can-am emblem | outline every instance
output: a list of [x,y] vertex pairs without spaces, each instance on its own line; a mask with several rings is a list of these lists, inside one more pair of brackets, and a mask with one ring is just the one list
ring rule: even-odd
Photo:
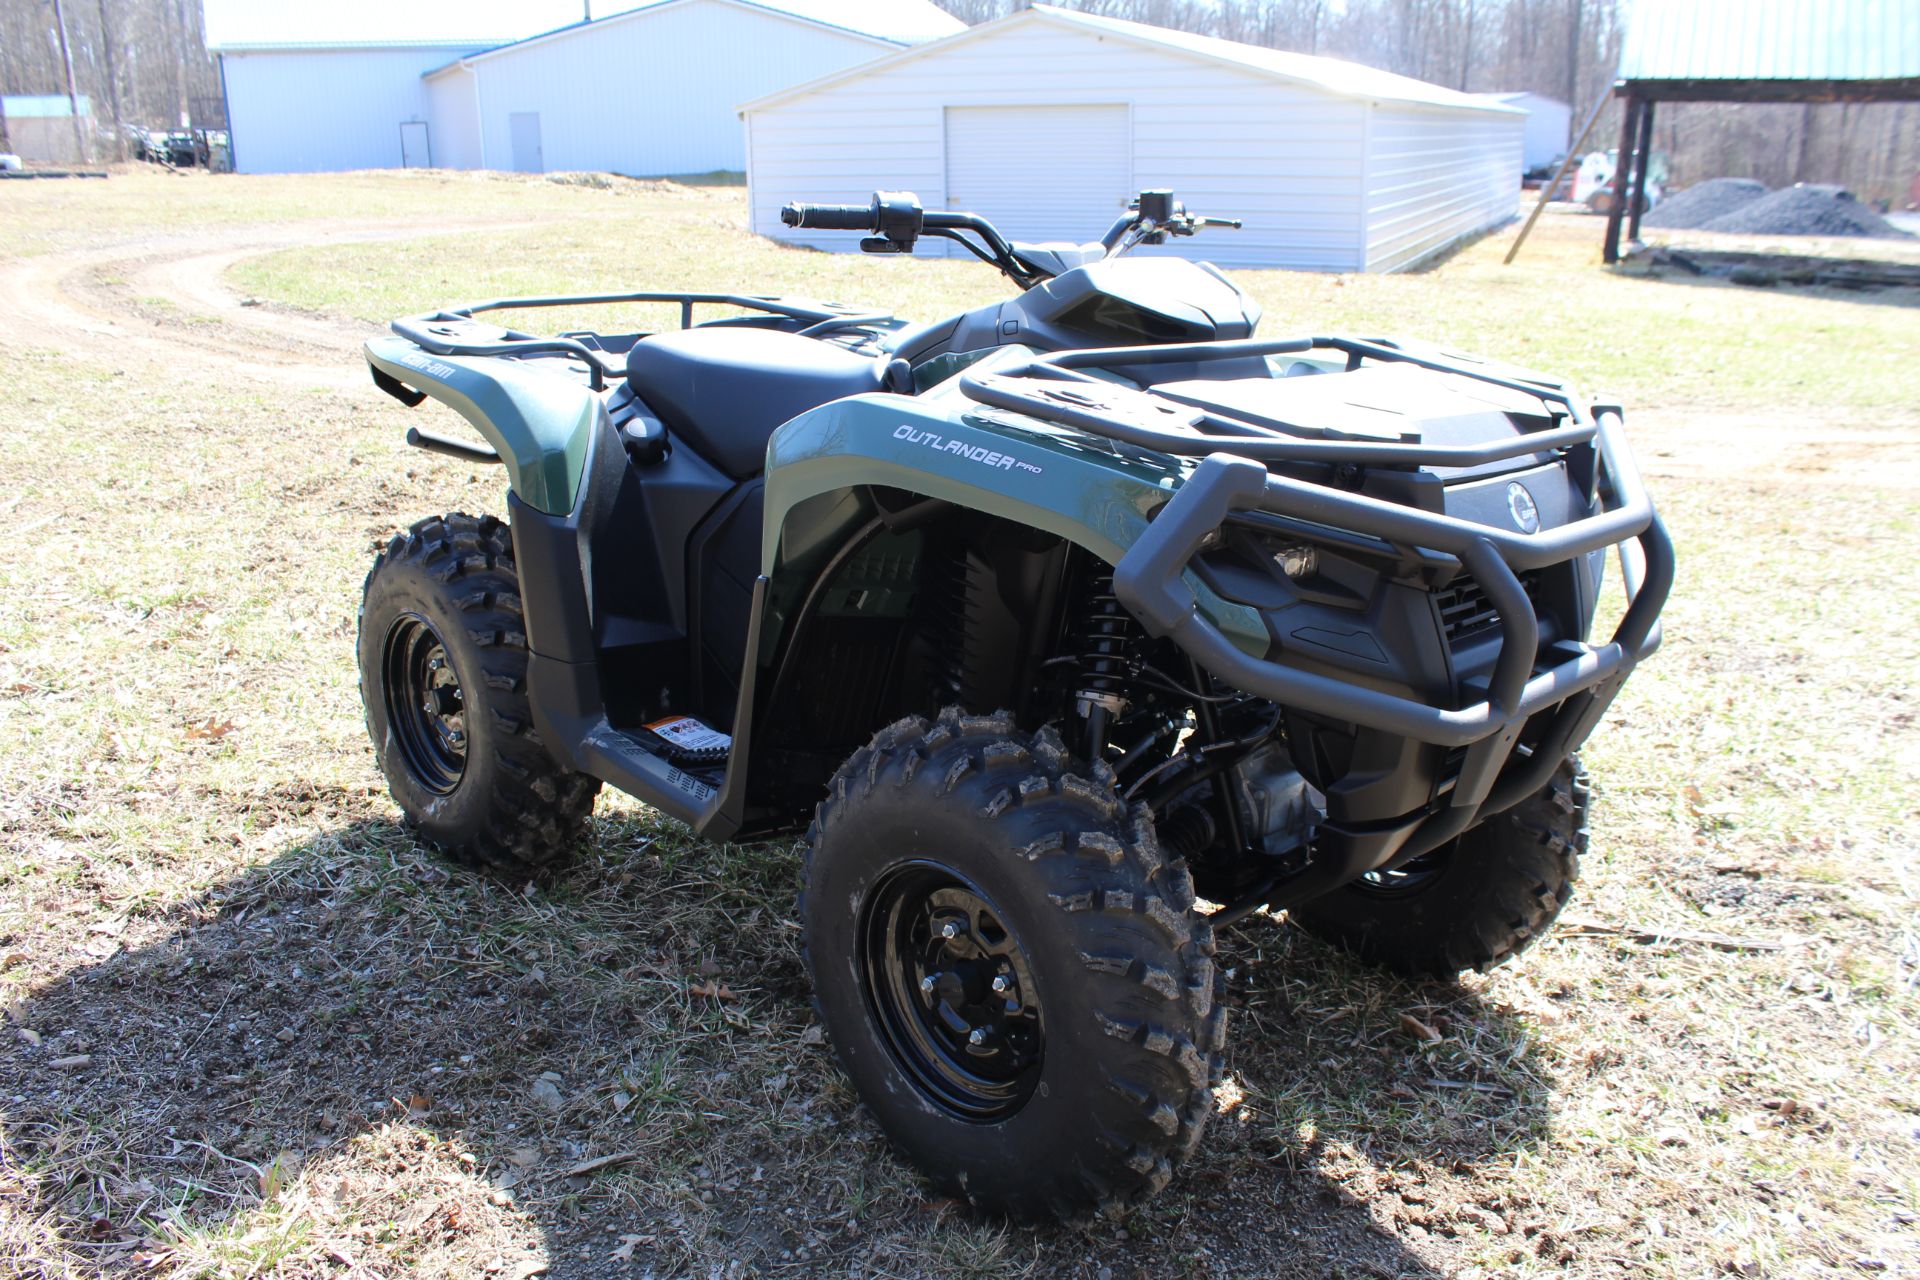
[[1528,490],[1520,483],[1516,481],[1509,484],[1507,493],[1510,512],[1517,527],[1524,533],[1531,534],[1537,532],[1540,527],[1540,520],[1537,505]]

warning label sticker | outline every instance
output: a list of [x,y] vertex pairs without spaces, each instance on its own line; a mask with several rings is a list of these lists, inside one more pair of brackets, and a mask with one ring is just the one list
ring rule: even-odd
[[673,746],[688,752],[709,752],[724,753],[730,749],[731,737],[707,726],[695,718],[688,716],[666,718],[647,724],[646,728]]

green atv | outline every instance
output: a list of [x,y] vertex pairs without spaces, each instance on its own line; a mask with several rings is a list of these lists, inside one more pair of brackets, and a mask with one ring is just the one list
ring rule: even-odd
[[[1622,437],[1620,412],[1550,378],[1396,339],[1254,337],[1259,308],[1220,271],[1168,255],[1129,253],[1210,226],[1163,192],[1145,192],[1099,243],[1011,244],[985,221],[882,192],[866,207],[789,206],[789,224],[863,231],[868,252],[907,253],[925,236],[958,241],[1021,287],[1008,302],[913,325],[869,308],[758,294],[653,293],[499,300],[403,320],[365,349],[378,385],[411,405],[431,396],[460,412],[486,443],[410,431],[413,444],[506,467],[508,516],[435,516],[392,540],[366,579],[358,654],[370,733],[397,803],[422,836],[453,855],[525,876],[566,858],[606,781],[717,841],[807,833],[801,920],[819,1013],[843,1067],[898,1148],[949,1193],[1015,1216],[1076,1215],[1154,1194],[1201,1139],[1225,1032],[1214,933],[1266,907],[1366,958],[1407,974],[1448,975],[1501,963],[1543,933],[1567,901],[1586,841],[1588,794],[1575,755],[1637,661],[1653,650],[1675,560]],[[680,308],[673,332],[536,336],[479,318],[500,310],[665,300]],[[1610,639],[1589,641],[1607,550],[1617,545],[1629,604]]]

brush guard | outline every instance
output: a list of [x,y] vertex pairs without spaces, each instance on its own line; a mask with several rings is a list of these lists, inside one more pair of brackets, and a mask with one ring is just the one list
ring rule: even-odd
[[[1457,782],[1444,804],[1403,829],[1350,841],[1278,887],[1273,902],[1302,902],[1374,870],[1389,869],[1435,848],[1544,787],[1562,758],[1585,742],[1633,667],[1660,644],[1659,616],[1671,588],[1675,565],[1672,543],[1641,482],[1614,405],[1587,411],[1565,388],[1375,341],[1314,337],[1062,352],[961,377],[961,388],[976,402],[1071,427],[1139,449],[1204,459],[1114,567],[1114,593],[1153,636],[1169,638],[1206,670],[1236,688],[1277,703],[1439,746],[1466,749]],[[1184,576],[1190,561],[1229,523],[1248,524],[1333,551],[1360,552],[1472,576],[1498,613],[1499,649],[1484,697],[1460,708],[1442,708],[1250,655],[1237,647],[1201,609]],[[1525,393],[1564,411],[1567,425],[1477,445],[1424,445],[1415,440],[1354,439],[1133,390],[1084,371],[1242,360],[1324,351],[1343,353],[1351,370],[1368,361],[1403,362]],[[1550,530],[1523,535],[1274,473],[1269,467],[1289,463],[1462,467],[1549,452],[1558,452],[1599,511]],[[1629,604],[1608,642],[1557,642],[1541,662],[1539,621],[1517,575],[1616,547]],[[1539,713],[1551,714],[1531,750],[1514,755],[1523,728]]]

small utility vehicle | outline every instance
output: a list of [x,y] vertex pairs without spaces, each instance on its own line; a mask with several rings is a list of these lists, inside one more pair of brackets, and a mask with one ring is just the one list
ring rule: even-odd
[[[370,732],[395,800],[423,837],[457,856],[525,875],[566,857],[606,781],[716,840],[807,833],[800,916],[819,1014],[845,1070],[896,1146],[948,1192],[1023,1218],[1116,1207],[1158,1191],[1202,1136],[1226,1009],[1213,959],[1215,930],[1272,907],[1311,933],[1406,974],[1446,975],[1501,963],[1541,934],[1567,901],[1586,840],[1588,792],[1575,755],[1637,661],[1654,649],[1674,556],[1622,438],[1621,413],[1553,379],[1398,339],[1254,336],[1259,307],[1210,265],[1131,251],[1217,224],[1150,190],[1095,244],[1020,245],[974,215],[924,211],[909,194],[878,192],[870,206],[788,206],[789,225],[865,232],[868,252],[906,253],[927,235],[960,242],[1021,286],[1011,300],[917,326],[865,307],[750,294],[649,293],[499,300],[403,319],[365,349],[378,385],[410,405],[432,396],[463,414],[486,444],[410,431],[413,444],[506,467],[508,516],[439,515],[392,539],[366,580],[358,653]],[[501,309],[665,301],[679,306],[677,331],[537,336],[480,319]],[[1589,642],[1607,551],[1617,546],[1628,602],[1609,640]]]

